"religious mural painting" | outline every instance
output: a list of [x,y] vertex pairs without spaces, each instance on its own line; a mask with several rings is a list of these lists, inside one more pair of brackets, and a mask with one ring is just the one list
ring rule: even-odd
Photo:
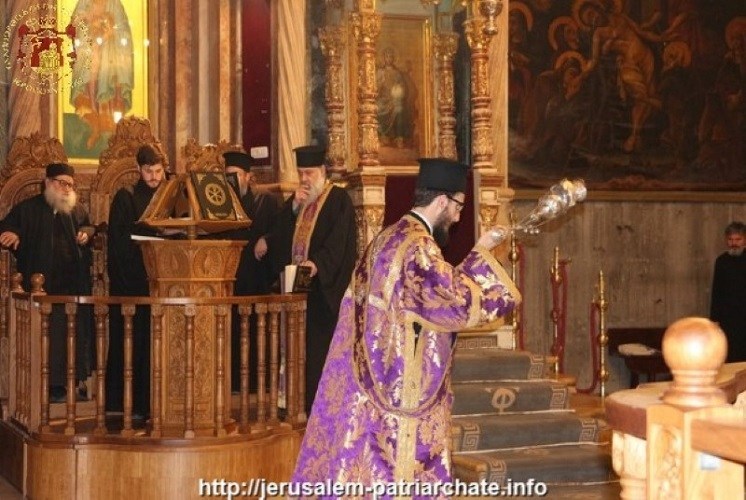
[[527,0],[509,2],[509,135],[510,185],[517,188],[545,187],[559,177],[583,177],[591,190],[709,191],[740,191],[746,188],[746,3],[735,0]]
[[70,75],[59,81],[58,116],[59,135],[69,158],[76,163],[96,163],[120,119],[125,116],[132,115],[148,117],[147,99],[148,23],[146,0],[58,0],[59,10],[72,13],[73,19],[80,19],[88,27],[88,38],[75,40],[78,51],[88,56],[89,64],[74,64]]

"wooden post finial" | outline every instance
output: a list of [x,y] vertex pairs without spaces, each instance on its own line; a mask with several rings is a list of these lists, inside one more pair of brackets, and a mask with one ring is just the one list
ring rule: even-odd
[[11,280],[11,284],[12,288],[11,291],[17,292],[21,292],[23,291],[23,287],[22,285],[23,281],[23,277],[21,273],[19,272],[15,272],[17,273],[14,273]]
[[672,323],[665,332],[662,342],[663,356],[673,375],[674,380],[670,389],[664,394],[663,399],[665,403],[683,408],[700,408],[725,404],[727,402],[725,393],[715,385],[717,373],[726,358],[727,348],[726,337],[718,325],[708,319],[699,317],[687,317]]
[[38,294],[42,294],[46,292],[43,287],[45,280],[44,274],[39,273],[35,273],[31,275],[30,283],[31,287],[31,293]]

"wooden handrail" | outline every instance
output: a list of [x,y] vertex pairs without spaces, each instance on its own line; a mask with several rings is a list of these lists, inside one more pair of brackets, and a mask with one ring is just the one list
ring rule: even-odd
[[[11,306],[9,317],[16,357],[12,403],[12,414],[16,423],[40,439],[84,438],[88,443],[93,439],[111,440],[118,435],[130,442],[134,439],[164,438],[161,406],[163,367],[160,356],[154,355],[151,368],[152,416],[144,432],[134,432],[132,417],[133,372],[140,367],[133,365],[133,316],[137,306],[151,306],[151,344],[154,354],[164,350],[164,327],[159,320],[168,308],[177,308],[186,312],[184,431],[182,438],[203,440],[205,434],[194,432],[196,402],[194,398],[196,341],[194,336],[195,316],[187,312],[201,308],[213,309],[215,325],[213,341],[216,350],[215,365],[210,374],[218,391],[213,400],[214,415],[207,416],[215,423],[213,438],[229,437],[233,433],[262,435],[280,428],[280,416],[276,407],[279,395],[280,346],[285,346],[287,414],[283,420],[292,426],[305,421],[303,394],[304,377],[299,371],[304,364],[298,355],[298,347],[305,344],[305,326],[302,320],[306,307],[306,294],[215,297],[52,296],[42,293],[43,279],[35,282],[35,292],[24,292],[19,286],[9,294]],[[121,433],[108,430],[104,404],[106,371],[105,350],[109,311],[111,305],[120,305],[124,319],[124,395]],[[94,340],[98,351],[92,371],[95,376],[95,401],[89,406],[76,401],[76,318],[82,306],[93,307]],[[65,333],[67,355],[65,360],[67,395],[64,413],[49,402],[49,319],[54,305],[64,305],[66,318]],[[235,409],[236,426],[226,418],[232,402],[225,398],[230,380],[227,376],[228,359],[225,351],[230,333],[227,321],[233,305],[238,306],[242,340],[241,394]],[[250,410],[248,361],[250,348],[258,348],[259,366],[256,413],[251,415]],[[257,312],[257,346],[249,346],[249,316]],[[85,414],[95,417],[86,425],[78,419]],[[59,416],[63,418],[61,427],[54,423]],[[265,349],[268,345],[270,359],[265,359]],[[52,406],[55,414],[50,416]]]
[[[729,404],[746,386],[746,364],[723,365],[727,347],[724,335],[717,325],[704,318],[685,318],[671,324],[666,330],[662,342],[663,356],[675,379],[669,384],[648,384],[640,389],[621,391],[612,395],[607,402],[607,420],[614,430],[613,449],[614,468],[621,477],[622,499],[653,499],[744,498],[743,476],[746,453],[743,443],[746,438],[746,423],[743,410]],[[702,452],[721,458],[707,463],[701,460]]]

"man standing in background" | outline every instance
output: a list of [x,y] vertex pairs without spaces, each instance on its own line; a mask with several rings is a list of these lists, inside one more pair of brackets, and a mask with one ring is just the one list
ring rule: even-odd
[[746,225],[741,222],[733,221],[725,229],[725,238],[728,249],[716,259],[714,269],[711,300],[710,317],[712,321],[717,322],[726,335],[728,343],[728,353],[726,362],[733,362],[746,361],[746,251]]
[[[268,246],[269,233],[273,228],[280,209],[279,199],[268,193],[261,193],[256,190],[256,184],[251,170],[252,162],[251,156],[242,152],[225,152],[224,157],[226,175],[235,179],[235,184],[231,183],[238,196],[244,211],[251,221],[251,225],[247,228],[232,230],[210,236],[217,239],[241,240],[248,242],[242,251],[237,271],[235,277],[234,296],[262,295],[269,294],[271,286],[277,277],[268,258],[264,259]],[[240,318],[237,307],[233,307],[232,315],[231,356],[231,384],[233,392],[240,391]],[[255,391],[257,382],[257,368],[256,315],[252,314],[250,319],[249,388]]]
[[355,219],[352,201],[345,190],[332,184],[327,177],[325,162],[326,150],[320,146],[303,146],[295,149],[297,170],[300,183],[292,196],[286,201],[280,214],[270,247],[277,271],[282,271],[286,265],[291,264],[309,267],[312,281],[307,300],[306,325],[306,380],[305,389],[306,411],[310,411],[337,320],[341,299],[348,284],[357,256]]
[[[132,239],[133,234],[156,236],[158,231],[141,225],[137,223],[166,175],[163,155],[151,145],[142,145],[136,155],[140,177],[135,185],[122,188],[115,194],[110,211],[107,250],[107,268],[110,281],[110,296],[149,296],[149,286],[141,249]],[[137,306],[133,322],[133,417],[137,419],[148,418],[150,404],[150,379],[150,306]],[[121,312],[121,306],[111,305],[109,314],[110,326],[106,378],[106,411],[122,411],[124,391],[124,322]]]

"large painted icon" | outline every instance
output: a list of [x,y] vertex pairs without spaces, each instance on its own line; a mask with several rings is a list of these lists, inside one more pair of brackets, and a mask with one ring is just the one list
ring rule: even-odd
[[80,39],[78,49],[87,55],[87,64],[74,64],[71,80],[62,82],[59,103],[59,119],[63,144],[69,157],[82,163],[96,161],[102,150],[106,147],[119,119],[128,115],[147,117],[147,0],[59,0],[61,6],[72,12],[72,17],[80,20],[88,29],[88,43]]

